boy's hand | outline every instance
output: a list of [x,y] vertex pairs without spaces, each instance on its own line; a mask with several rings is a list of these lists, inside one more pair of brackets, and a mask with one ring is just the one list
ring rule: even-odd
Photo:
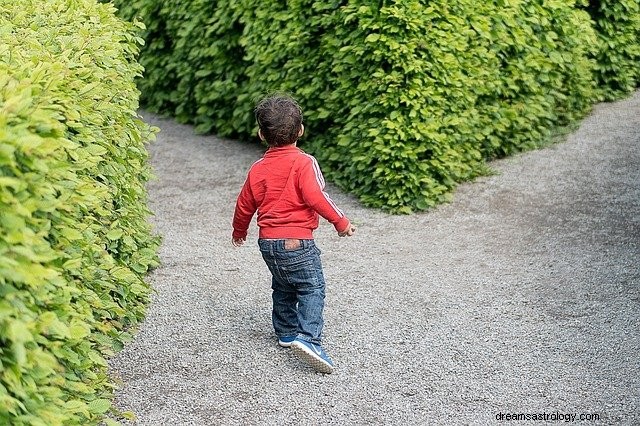
[[351,236],[355,233],[356,229],[350,222],[344,231],[338,232],[338,234],[340,237]]
[[243,245],[246,239],[244,238],[232,238],[232,243],[235,247],[239,247]]

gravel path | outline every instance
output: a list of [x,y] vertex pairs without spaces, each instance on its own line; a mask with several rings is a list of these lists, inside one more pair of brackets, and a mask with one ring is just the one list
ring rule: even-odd
[[230,244],[230,224],[235,198],[250,164],[262,154],[261,146],[193,134],[192,128],[143,112],[145,119],[163,130],[150,149],[157,179],[150,186],[153,221],[164,240],[161,252],[162,265],[149,278],[157,292],[135,339],[110,362],[112,373],[123,381],[115,406],[136,412],[138,425],[368,425],[493,424],[498,414],[598,414],[601,421],[587,424],[640,424],[640,91],[624,101],[598,105],[567,142],[493,163],[498,174],[459,187],[453,202],[420,215],[392,216],[360,206],[356,200],[332,187],[327,190],[359,227],[356,237],[340,240],[323,220],[315,238],[323,251],[327,291],[324,343],[338,370],[332,375],[317,374],[276,344],[270,322],[270,277],[255,244],[257,229],[252,225],[249,244],[237,249]]

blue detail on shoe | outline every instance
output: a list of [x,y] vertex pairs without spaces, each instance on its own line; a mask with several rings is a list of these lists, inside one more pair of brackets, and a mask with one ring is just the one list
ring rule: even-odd
[[296,336],[282,336],[284,337],[279,337],[278,342],[279,345],[286,348],[290,347],[292,343],[296,338]]
[[334,371],[334,365],[332,361],[320,345],[319,345],[296,338],[291,345],[291,349],[296,356],[307,363],[316,370],[323,373],[329,374]]

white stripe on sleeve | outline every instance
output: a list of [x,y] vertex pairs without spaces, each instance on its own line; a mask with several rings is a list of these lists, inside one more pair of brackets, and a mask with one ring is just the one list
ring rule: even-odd
[[304,154],[312,160],[312,164],[316,179],[317,182],[321,190],[322,194],[326,200],[339,216],[340,218],[344,217],[344,213],[340,210],[332,199],[328,195],[324,190],[326,184],[318,163],[316,159],[312,156],[308,154]]

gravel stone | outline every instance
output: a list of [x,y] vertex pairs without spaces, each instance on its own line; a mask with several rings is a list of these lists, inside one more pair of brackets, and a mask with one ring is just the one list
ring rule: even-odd
[[264,152],[259,145],[194,134],[191,127],[141,111],[146,121],[163,129],[149,151],[157,179],[149,184],[153,224],[164,239],[160,252],[162,265],[148,276],[156,292],[134,340],[109,362],[112,375],[122,381],[114,403],[120,410],[133,410],[138,425],[327,425],[492,424],[501,413],[599,413],[599,424],[639,424],[640,405],[640,91],[622,101],[597,105],[566,142],[490,163],[497,173],[460,186],[451,203],[412,216],[394,216],[361,206],[356,199],[329,185],[327,191],[359,228],[353,238],[339,238],[324,220],[315,236],[321,250],[327,284],[324,347],[337,365],[334,375],[320,375],[296,359],[288,349],[278,347],[270,322],[270,275],[257,250],[257,228],[252,224],[247,244],[239,249],[231,246],[231,221],[235,200],[250,165]]

